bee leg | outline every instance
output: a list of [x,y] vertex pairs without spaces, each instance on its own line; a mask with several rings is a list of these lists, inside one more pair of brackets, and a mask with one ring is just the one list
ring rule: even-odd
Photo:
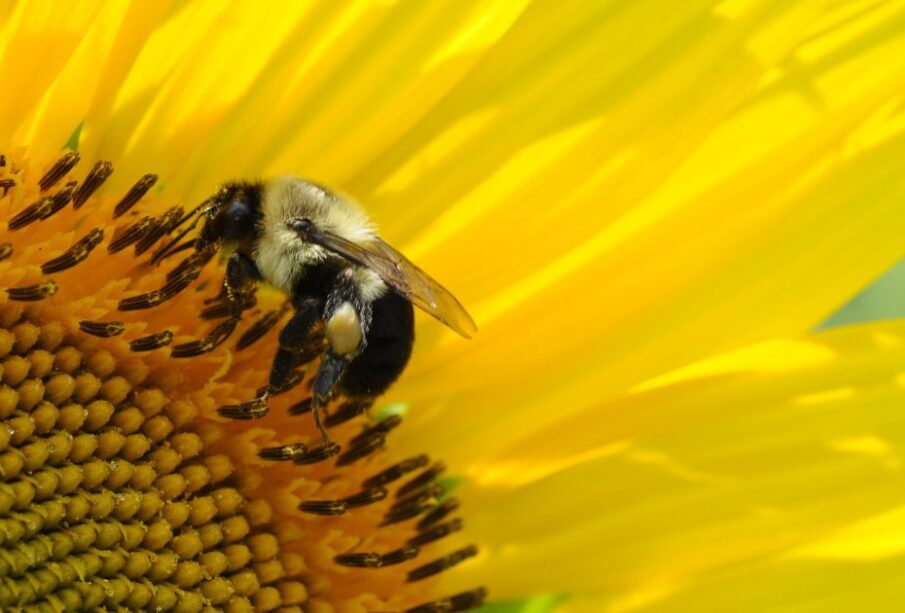
[[262,277],[256,265],[249,257],[235,251],[229,258],[223,284],[227,299],[230,303],[232,317],[240,318],[243,304],[247,302],[244,298],[255,291],[257,282]]
[[320,406],[326,404],[340,381],[348,364],[360,354],[367,345],[366,334],[371,320],[372,310],[370,303],[362,299],[354,282],[352,269],[346,269],[338,275],[336,284],[328,295],[323,317],[325,324],[325,333],[329,346],[321,361],[314,379],[312,409],[315,416],[316,424],[324,439],[325,443],[329,440],[320,418]]
[[321,419],[321,406],[328,402],[336,385],[341,377],[347,364],[347,360],[328,349],[322,359],[315,376],[313,389],[312,408],[316,426],[321,434],[324,444],[329,446],[330,440]]
[[372,304],[361,297],[354,280],[354,271],[350,268],[344,270],[338,275],[336,284],[328,295],[323,317],[325,324],[325,333],[332,352],[349,362],[364,350],[367,344],[366,336],[372,317]]
[[[295,354],[304,349],[313,327],[322,317],[323,300],[307,297],[294,299],[296,312],[279,333],[279,348],[276,353],[271,371],[268,390],[280,390],[290,376],[295,365]],[[321,375],[326,359],[322,362],[315,379],[315,387],[312,405],[316,426],[321,435],[324,449],[334,447],[321,421],[320,406],[326,402],[335,380],[342,371],[341,366],[331,383]],[[332,372],[337,371],[335,366],[326,370]]]
[[296,353],[304,348],[313,327],[319,320],[321,316],[322,301],[312,298],[304,298],[295,301],[296,312],[288,321],[279,334],[278,347],[270,374],[269,389],[273,391],[281,389],[291,375],[293,369],[296,365],[295,357]]
[[236,252],[231,255],[228,261],[223,287],[228,301],[229,319],[217,326],[205,338],[177,345],[172,348],[171,357],[186,358],[208,353],[227,340],[235,329],[241,317],[244,306],[248,304],[247,297],[255,292],[256,282],[260,275],[253,261],[248,257]]

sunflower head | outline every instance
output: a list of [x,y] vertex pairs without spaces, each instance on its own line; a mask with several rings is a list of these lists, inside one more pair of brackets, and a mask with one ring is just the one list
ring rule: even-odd
[[278,329],[291,310],[281,292],[263,292],[248,304],[241,327],[228,313],[218,292],[224,275],[211,249],[189,250],[158,267],[149,256],[170,238],[185,212],[153,191],[159,177],[146,173],[122,193],[108,188],[114,165],[103,160],[82,168],[77,152],[67,152],[49,164],[5,153],[0,170],[5,243],[0,248],[0,427],[0,573],[6,580],[0,591],[0,607],[91,610],[102,607],[187,611],[216,607],[231,611],[309,609],[450,611],[468,609],[484,600],[483,588],[445,598],[436,593],[436,576],[478,553],[471,544],[450,548],[448,537],[462,528],[455,501],[438,481],[445,467],[425,454],[397,458],[385,449],[389,434],[402,421],[399,412],[369,413],[370,402],[338,399],[324,420],[335,443],[324,447],[311,423],[310,366],[323,341],[315,335],[283,389],[274,390],[269,413],[253,424],[226,420],[222,409],[255,397],[270,372]]

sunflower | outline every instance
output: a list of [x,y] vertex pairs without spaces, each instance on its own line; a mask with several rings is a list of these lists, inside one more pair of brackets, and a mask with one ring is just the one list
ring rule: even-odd
[[[472,608],[581,611],[894,610],[902,604],[902,429],[897,425],[905,326],[888,321],[812,334],[812,329],[900,257],[904,212],[902,82],[905,71],[904,7],[894,3],[476,1],[472,2],[6,2],[0,26],[0,358],[0,605],[4,610],[453,611]],[[251,398],[267,380],[279,326],[289,314],[280,292],[261,290],[234,331],[215,299],[224,272],[216,258],[183,254],[165,267],[147,263],[184,214],[228,180],[294,173],[336,187],[364,202],[386,238],[456,293],[482,328],[470,343],[421,317],[414,359],[398,384],[374,407],[340,400],[330,406],[327,422],[340,454],[318,451],[302,369],[258,422],[226,421],[216,409]],[[205,351],[188,359],[170,353],[198,340]]]

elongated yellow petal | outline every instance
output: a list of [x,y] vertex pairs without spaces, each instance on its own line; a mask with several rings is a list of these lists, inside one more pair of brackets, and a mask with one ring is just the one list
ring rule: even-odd
[[[462,462],[476,449],[490,450],[639,383],[715,352],[778,334],[798,333],[812,326],[902,254],[897,231],[883,238],[881,227],[900,227],[905,186],[897,169],[905,148],[898,105],[905,39],[887,37],[885,21],[865,28],[858,23],[826,26],[811,15],[777,10],[771,22],[758,12],[723,23],[717,17],[685,43],[684,53],[636,69],[632,76],[645,86],[609,92],[619,97],[598,124],[575,128],[558,143],[550,137],[540,145],[567,149],[529,177],[519,176],[519,164],[504,166],[511,183],[498,212],[486,210],[424,257],[430,270],[455,278],[473,270],[482,284],[470,291],[487,292],[474,308],[482,334],[467,346],[433,336],[421,342],[427,357],[414,365],[398,396],[437,408],[414,419],[413,438],[456,446]],[[785,19],[800,26],[799,35],[773,65],[749,51],[751,41]],[[457,224],[455,207],[416,246],[448,234],[446,223]],[[607,161],[592,178],[581,162],[601,150]],[[457,410],[443,413],[441,404],[453,396]],[[461,206],[479,207],[480,191]],[[439,260],[448,250],[464,256]],[[497,188],[483,202],[496,204]],[[796,68],[805,59],[814,65]]]
[[[628,395],[575,419],[566,420],[526,445],[489,462],[472,476],[477,482],[460,494],[476,513],[470,524],[485,540],[483,564],[473,565],[471,573],[498,576],[502,593],[515,596],[526,582],[539,591],[598,598],[606,610],[756,610],[798,602],[824,610],[847,610],[846,606],[819,608],[825,602],[846,602],[849,610],[869,586],[881,587],[899,566],[904,546],[901,534],[905,432],[901,425],[905,324],[898,322],[837,331],[798,341],[820,358],[783,369],[727,371]],[[855,567],[854,587],[831,579]],[[870,602],[891,598],[888,588]],[[562,458],[563,447],[574,451],[572,458]]]
[[[6,92],[0,104],[0,135],[4,149],[14,143],[21,144],[27,138],[28,122],[35,114],[46,91],[54,82],[59,72],[83,40],[83,34],[101,10],[101,3],[96,1],[65,3],[39,1],[33,2],[4,3],[0,11],[0,80]],[[56,153],[74,127],[70,126],[54,145]]]

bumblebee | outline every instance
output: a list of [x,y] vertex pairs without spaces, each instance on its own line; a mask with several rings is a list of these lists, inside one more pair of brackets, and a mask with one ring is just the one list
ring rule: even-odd
[[314,183],[286,175],[266,182],[228,182],[212,197],[182,219],[179,225],[192,222],[153,256],[158,261],[180,248],[176,245],[203,220],[199,236],[190,243],[197,251],[230,250],[221,295],[227,303],[230,319],[237,322],[261,281],[281,290],[290,297],[294,313],[280,333],[267,388],[253,401],[219,409],[224,416],[248,419],[263,416],[269,395],[284,387],[311,335],[319,329],[327,342],[312,387],[312,410],[325,446],[330,443],[319,412],[337,390],[350,399],[369,400],[381,394],[399,377],[410,359],[414,340],[413,304],[468,339],[477,331],[476,325],[460,302],[445,288],[380,238],[365,212],[351,200]]

